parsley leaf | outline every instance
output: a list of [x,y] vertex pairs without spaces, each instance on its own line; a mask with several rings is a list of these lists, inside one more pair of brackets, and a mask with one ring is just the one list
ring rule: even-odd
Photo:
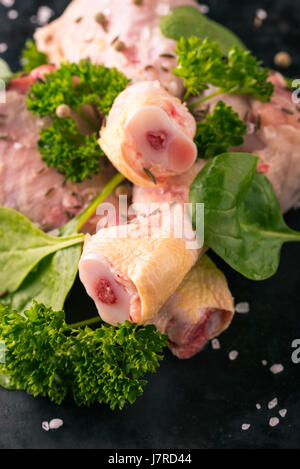
[[206,115],[205,121],[201,122],[197,122],[197,131],[195,140],[198,150],[199,158],[211,158],[227,151],[231,147],[238,146],[243,143],[243,135],[247,134],[247,126],[239,119],[239,115],[232,108],[220,100],[216,105],[212,113]]
[[162,358],[162,351],[167,344],[166,337],[156,330],[155,326],[140,327],[127,321],[124,325],[116,327],[104,325],[94,331],[88,327],[76,329],[66,324],[64,311],[57,312],[35,302],[30,309],[21,314],[0,305],[0,340],[4,342],[6,354],[4,363],[0,364],[0,375],[5,376],[10,388],[24,390],[35,396],[48,396],[54,403],[61,404],[67,394],[71,392],[77,405],[91,405],[98,402],[110,405],[111,409],[122,409],[127,402],[132,403],[141,395],[147,382],[144,378],[146,373],[156,371]]
[[96,132],[89,136],[83,136],[78,132],[78,128],[75,122],[69,118],[61,119],[54,117],[52,123],[48,129],[44,129],[40,132],[41,137],[38,143],[39,149],[43,159],[48,167],[52,167],[64,174],[65,178],[72,182],[79,182],[84,180],[99,172],[100,166],[100,158],[105,156],[98,143]]
[[197,37],[192,37],[188,39],[182,38],[177,42],[178,66],[174,71],[175,74],[183,78],[187,89],[186,98],[191,94],[195,95],[199,95],[211,85],[217,87],[217,90],[211,95],[192,105],[193,108],[203,101],[219,94],[226,93],[239,94],[249,96],[264,102],[269,101],[274,89],[273,84],[267,81],[269,70],[261,67],[261,62],[251,55],[250,51],[241,49],[234,45],[230,50],[225,58],[217,42],[212,42],[207,39],[203,41]]
[[[39,142],[39,147],[42,158],[45,163],[63,173],[67,179],[73,182],[81,182],[99,172],[99,163],[104,154],[97,142],[99,125],[92,121],[83,109],[86,104],[94,106],[102,117],[108,114],[116,97],[123,91],[129,82],[127,78],[116,69],[109,69],[101,65],[92,64],[87,60],[82,60],[79,64],[65,63],[56,71],[46,75],[44,80],[33,84],[27,98],[27,108],[35,114],[39,114],[42,118],[51,115],[52,123],[49,128],[41,130],[41,138]],[[57,117],[57,108],[64,104],[70,111],[76,113],[90,125],[90,135],[84,136],[80,133],[76,123],[68,116],[61,118]]]
[[21,63],[23,67],[23,73],[29,73],[36,68],[43,65],[48,64],[48,59],[45,53],[39,51],[35,43],[32,39],[28,39],[25,44],[25,46],[21,54]]

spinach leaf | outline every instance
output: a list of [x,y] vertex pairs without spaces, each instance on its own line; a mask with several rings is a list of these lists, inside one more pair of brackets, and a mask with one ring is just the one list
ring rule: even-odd
[[[0,80],[4,80],[4,82],[8,82],[13,75],[13,74],[8,65],[4,60],[0,58]],[[1,88],[0,90],[1,92]]]
[[263,175],[256,173],[258,158],[252,154],[234,153],[225,153],[214,158],[198,175],[191,187],[190,196],[190,201],[193,205],[193,212],[196,203],[204,203],[205,239],[206,244],[222,258],[233,268],[246,277],[255,280],[264,280],[275,274],[279,265],[281,248],[284,242],[295,241],[300,241],[300,234],[290,229],[285,223],[281,214],[279,204],[271,184]]
[[187,39],[192,36],[196,36],[202,40],[206,38],[210,40],[218,43],[223,53],[227,55],[227,54],[232,46],[236,46],[243,49],[247,49],[238,37],[228,29],[203,15],[197,8],[190,6],[179,6],[171,10],[170,14],[161,18],[160,24],[160,28],[163,35],[169,38],[178,40],[183,37]]
[[53,237],[41,231],[23,215],[12,209],[2,207],[0,210],[0,233],[2,236],[0,247],[0,282],[1,288],[5,291],[13,292],[17,290],[27,276],[39,262],[50,254],[67,247],[75,245],[83,242],[84,234],[62,237]]
[[[0,302],[18,311],[23,311],[29,308],[34,300],[59,310],[63,308],[66,298],[72,287],[76,278],[82,248],[81,243],[57,250],[54,254],[49,255],[40,261],[24,280],[16,292],[8,294],[3,298],[2,297]],[[120,174],[116,174],[107,185],[85,210],[60,229],[60,237],[54,239],[58,241],[73,236],[81,237],[81,242],[84,236],[77,234],[85,223],[93,214],[97,208],[109,195],[125,178]],[[6,234],[7,233],[0,231],[0,245]]]

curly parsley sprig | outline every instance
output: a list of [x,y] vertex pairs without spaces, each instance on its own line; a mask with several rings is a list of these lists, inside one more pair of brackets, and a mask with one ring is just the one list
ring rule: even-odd
[[224,153],[232,147],[238,146],[243,143],[243,136],[247,134],[247,128],[244,122],[241,121],[238,114],[232,108],[221,101],[219,101],[212,112],[206,115],[205,121],[197,122],[197,131],[195,140],[198,150],[199,157],[207,159],[212,158],[220,154]]
[[23,67],[22,73],[29,73],[36,68],[43,65],[48,64],[48,59],[45,53],[39,51],[34,40],[28,39],[25,44],[25,46],[21,54],[21,63]]
[[[127,78],[115,68],[109,69],[102,65],[91,64],[89,60],[82,60],[79,64],[67,63],[63,64],[57,71],[47,74],[44,79],[33,84],[27,98],[27,108],[41,117],[52,116],[52,122],[50,127],[41,131],[41,138],[39,142],[39,148],[43,160],[48,166],[56,169],[64,174],[66,179],[75,182],[81,182],[99,172],[101,159],[105,156],[97,142],[97,132],[99,127],[90,118],[83,109],[86,104],[94,106],[102,117],[108,114],[116,97],[123,91],[129,82]],[[72,111],[76,113],[88,123],[91,131],[89,136],[82,136],[71,115]],[[68,111],[65,115],[60,115],[57,111],[63,107]]]
[[4,341],[6,352],[5,363],[0,364],[0,372],[11,389],[25,390],[34,396],[48,396],[54,403],[61,404],[68,393],[72,394],[77,405],[108,404],[113,409],[117,408],[122,409],[127,402],[132,403],[141,395],[147,382],[144,378],[146,373],[156,371],[163,357],[162,352],[167,343],[166,337],[151,326],[140,328],[135,324],[128,322],[117,327],[106,325],[94,330],[87,327],[76,329],[66,324],[64,311],[55,311],[35,302],[30,309],[21,314],[0,305],[0,340]]
[[191,95],[199,95],[211,85],[218,88],[215,92],[207,96],[192,104],[190,108],[195,108],[200,104],[214,96],[225,93],[238,94],[249,96],[264,102],[269,101],[274,89],[273,84],[267,81],[269,72],[267,68],[262,68],[261,62],[251,55],[250,51],[233,46],[229,51],[227,56],[224,56],[217,42],[212,42],[208,39],[202,40],[194,36],[188,39],[182,38],[177,42],[178,67],[173,71],[176,75],[183,78],[187,91],[184,99]]

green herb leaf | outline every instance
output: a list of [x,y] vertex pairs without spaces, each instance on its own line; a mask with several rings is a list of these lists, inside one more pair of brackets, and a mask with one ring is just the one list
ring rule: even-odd
[[0,207],[0,232],[2,236],[0,247],[0,280],[1,288],[10,292],[16,291],[27,276],[40,261],[48,255],[57,251],[83,242],[84,235],[77,235],[59,238],[48,235],[40,230],[24,216],[16,211],[8,208]]
[[133,403],[142,393],[147,382],[143,379],[146,373],[156,371],[162,358],[162,351],[167,344],[166,337],[156,330],[154,326],[140,328],[135,324],[127,322],[117,328],[105,325],[95,331],[88,328],[76,330],[67,325],[63,311],[57,312],[40,304],[34,303],[32,307],[22,314],[0,305],[0,340],[4,341],[6,348],[6,362],[0,365],[0,376],[9,376],[10,386],[27,391],[34,396],[48,396],[53,402],[60,404],[70,390],[78,405],[90,405],[97,402],[107,404],[113,409],[117,408],[122,409],[127,402]]
[[64,174],[66,180],[73,182],[81,182],[89,178],[98,173],[101,168],[100,161],[105,155],[99,145],[97,140],[98,136],[95,132],[90,136],[83,136],[78,132],[78,128],[75,122],[68,118],[63,119],[53,118],[52,124],[48,129],[44,129],[40,132],[41,137],[38,143],[39,149],[43,160],[47,166],[55,169]]
[[[6,83],[10,80],[13,75],[13,74],[8,65],[4,60],[0,58],[0,80],[2,80]],[[1,89],[0,87],[0,91],[2,91]]]
[[23,73],[29,73],[36,68],[43,65],[48,64],[48,59],[46,54],[39,51],[33,39],[28,39],[25,44],[25,46],[21,54],[21,63],[23,67]]
[[[230,50],[226,58],[224,56],[217,42],[212,42],[207,39],[203,41],[197,37],[192,37],[189,39],[182,38],[178,41],[176,52],[178,55],[178,67],[173,71],[176,75],[184,79],[185,86],[187,90],[186,97],[190,94],[197,95],[201,94],[210,84],[218,88],[211,96],[215,96],[222,93],[239,94],[249,96],[264,102],[269,101],[274,89],[274,85],[268,81],[269,70],[261,67],[261,63],[247,50],[240,49],[234,45]],[[209,99],[210,95],[197,103],[193,103],[193,108],[203,101]]]
[[282,217],[278,201],[270,183],[263,175],[255,173],[258,158],[250,154],[236,153],[227,153],[216,157],[200,172],[191,187],[190,200],[192,204],[205,203],[205,243],[232,267],[246,277],[255,280],[264,280],[275,274],[278,268],[282,243],[292,241],[300,241],[300,234],[287,227]]
[[247,126],[239,119],[239,115],[229,106],[220,100],[216,105],[212,113],[206,115],[205,121],[201,122],[197,122],[197,131],[195,140],[198,150],[198,154],[200,158],[211,158],[227,151],[230,147],[242,145],[243,141],[243,135],[247,134]]
[[[41,138],[39,142],[39,149],[43,160],[48,166],[56,169],[65,175],[65,178],[73,182],[81,182],[99,172],[101,158],[105,156],[98,143],[98,127],[85,113],[83,107],[88,104],[98,108],[99,116],[108,114],[116,97],[123,91],[130,81],[116,69],[110,69],[100,65],[91,64],[88,60],[84,60],[77,64],[64,63],[57,71],[47,74],[44,81],[39,81],[33,84],[27,98],[27,108],[35,114],[39,114],[42,118],[51,115],[52,123],[49,128],[41,130]],[[72,112],[76,113],[90,125],[90,135],[84,136],[80,133],[76,123],[70,117],[58,118],[56,114],[57,108],[62,105],[66,105]]]
[[[53,254],[49,255],[39,262],[37,266],[30,272],[18,289],[15,293],[8,294],[0,300],[3,304],[7,305],[12,309],[23,311],[32,305],[33,299],[48,306],[58,310],[63,308],[66,298],[74,283],[78,270],[78,266],[82,250],[81,244],[79,244],[59,250]],[[54,238],[59,242],[62,238],[61,237],[76,236],[81,228],[94,213],[97,208],[124,179],[121,174],[117,174],[90,204],[85,210],[60,229],[60,238]],[[5,232],[2,232],[0,239],[0,245],[4,242]],[[14,233],[14,237],[19,235]]]
[[243,49],[247,49],[239,38],[227,28],[215,22],[204,15],[196,8],[191,6],[180,6],[172,9],[169,15],[162,17],[160,24],[160,28],[163,35],[169,38],[177,40],[181,38],[189,39],[192,36],[196,36],[201,40],[208,38],[209,40],[218,42],[220,48],[223,54],[227,54],[232,46],[236,46]]

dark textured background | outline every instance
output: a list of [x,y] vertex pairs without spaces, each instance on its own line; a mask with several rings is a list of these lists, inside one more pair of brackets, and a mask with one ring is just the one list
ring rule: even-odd
[[[299,245],[291,244],[284,247],[280,269],[272,279],[259,283],[248,281],[217,261],[226,274],[236,302],[249,301],[251,310],[248,315],[237,314],[230,329],[220,337],[221,350],[213,350],[209,344],[204,351],[189,361],[179,361],[168,352],[159,372],[151,378],[142,398],[122,412],[111,412],[107,407],[77,408],[70,399],[59,407],[42,398],[35,399],[25,393],[0,390],[0,448],[187,448],[300,448],[300,364],[296,365],[291,362],[292,341],[300,336],[299,300],[300,296],[299,268],[300,254]],[[280,50],[286,50],[292,55],[293,63],[286,75],[300,78],[300,0],[211,0],[205,2],[210,8],[209,16],[233,29],[256,55],[269,67],[273,67],[273,57]],[[8,50],[0,56],[7,60],[14,70],[18,69],[18,58],[26,38],[32,36],[35,26],[30,20],[39,6],[48,4],[59,16],[69,1],[62,0],[48,1],[28,0],[16,0],[12,9],[19,11],[19,17],[13,21],[7,18],[8,8],[3,7],[0,0],[0,43],[8,43]],[[68,303],[68,310],[86,311],[86,298],[81,290],[76,289]],[[58,417],[64,420],[64,428],[47,433],[40,428],[42,421]],[[300,231],[300,211],[293,210],[285,217],[290,226]],[[257,8],[263,8],[269,13],[261,28],[254,27],[253,22]],[[274,429],[269,426],[269,417],[278,416],[278,409],[287,408],[287,414]],[[283,363],[284,371],[276,376],[268,368],[275,363]],[[276,396],[280,404],[270,411],[266,404]],[[240,353],[236,361],[230,361],[228,355],[231,350],[236,350]],[[251,423],[249,431],[240,430],[243,423]],[[261,410],[256,410],[256,403],[261,403]],[[261,360],[266,360],[269,365],[263,366]]]

